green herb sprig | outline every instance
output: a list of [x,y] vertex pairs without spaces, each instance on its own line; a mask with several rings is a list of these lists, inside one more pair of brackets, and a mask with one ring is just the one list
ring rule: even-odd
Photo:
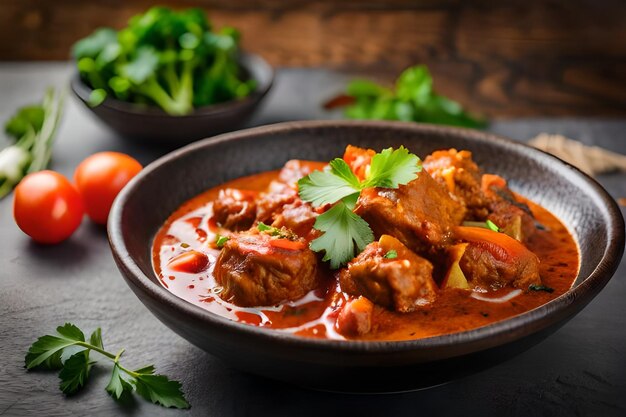
[[354,80],[347,87],[346,93],[348,100],[342,100],[343,103],[350,103],[345,110],[345,117],[353,119],[394,120],[420,122],[476,128],[485,127],[486,122],[465,112],[460,104],[435,92],[433,86],[433,78],[425,65],[419,65],[405,69],[396,81],[394,90],[367,80]]
[[165,407],[190,408],[181,390],[181,385],[178,381],[170,380],[164,375],[155,374],[155,368],[151,365],[133,370],[123,367],[120,361],[124,348],[115,354],[104,349],[100,328],[96,329],[87,341],[83,332],[76,326],[68,322],[62,326],[57,327],[55,335],[44,335],[31,345],[25,359],[25,363],[28,370],[36,368],[55,370],[59,370],[60,386],[61,391],[67,395],[71,395],[83,388],[89,377],[91,368],[96,363],[90,359],[90,352],[96,352],[113,361],[112,376],[105,390],[114,398],[118,400],[136,391],[142,398]]
[[246,97],[256,89],[256,81],[246,78],[238,62],[240,33],[232,27],[224,27],[218,32],[214,31],[204,11],[200,9],[190,9],[175,11],[165,7],[152,7],[142,14],[132,17],[125,28],[119,31],[108,28],[99,29],[89,36],[80,40],[73,46],[72,53],[82,80],[93,89],[88,101],[89,106],[98,106],[108,97],[141,105],[155,105],[174,116],[188,114],[198,107]]
[[355,248],[360,252],[375,238],[367,222],[352,211],[362,190],[369,187],[397,188],[415,179],[422,168],[420,159],[402,146],[398,149],[388,148],[373,156],[366,178],[362,181],[354,174],[348,164],[342,158],[336,158],[329,163],[328,169],[321,171],[314,171],[298,181],[299,196],[304,201],[309,202],[315,207],[333,203],[333,207],[316,218],[314,228],[322,232],[321,236],[310,243],[310,248],[317,252],[325,252],[323,260],[330,261],[331,268],[336,269],[350,261],[355,255]]
[[9,194],[25,175],[45,169],[51,160],[53,142],[61,115],[64,100],[63,93],[58,94],[52,89],[48,89],[41,103],[21,107],[16,112],[5,124],[5,132],[16,142],[0,151],[0,199]]

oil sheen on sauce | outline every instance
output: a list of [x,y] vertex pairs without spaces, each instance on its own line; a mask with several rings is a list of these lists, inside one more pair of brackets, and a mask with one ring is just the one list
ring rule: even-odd
[[[220,251],[209,248],[208,242],[215,242],[216,237],[209,222],[212,215],[212,202],[222,188],[233,188],[264,191],[279,171],[272,171],[233,180],[205,192],[188,201],[172,214],[156,235],[152,250],[154,269],[164,287],[177,296],[218,315],[247,324],[274,329],[307,337],[345,339],[335,328],[336,317],[347,298],[337,287],[336,280],[330,271],[323,285],[299,300],[269,307],[245,308],[226,302],[219,297],[219,288],[213,276],[213,269]],[[541,291],[524,291],[508,288],[486,294],[463,290],[442,290],[433,304],[411,313],[398,313],[375,307],[373,318],[375,331],[358,338],[370,340],[401,340],[416,339],[469,330],[517,315],[540,306],[564,293],[570,288],[578,273],[579,255],[576,243],[562,223],[548,211],[533,202],[525,200],[537,220],[547,230],[538,230],[528,243],[528,247],[540,258],[540,274],[545,285],[554,289],[552,293]],[[191,248],[209,255],[209,267],[201,273],[193,274],[170,271],[167,265],[170,259]]]

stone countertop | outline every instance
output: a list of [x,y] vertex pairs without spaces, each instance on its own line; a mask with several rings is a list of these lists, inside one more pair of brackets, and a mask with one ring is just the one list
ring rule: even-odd
[[[32,243],[13,223],[10,196],[0,203],[0,416],[144,416],[204,415],[213,416],[260,416],[383,415],[387,416],[442,415],[519,416],[626,415],[626,264],[624,260],[612,280],[590,305],[548,339],[511,360],[469,377],[427,390],[400,394],[374,395],[349,395],[311,391],[238,372],[174,334],[148,312],[123,282],[110,254],[105,230],[86,221],[72,238],[59,246],[43,247]],[[66,400],[59,390],[56,374],[44,372],[26,373],[23,367],[24,354],[33,340],[69,320],[88,332],[101,325],[105,345],[114,351],[126,347],[125,362],[133,366],[154,363],[158,371],[181,381],[192,408],[185,411],[161,408],[141,400],[125,405],[118,404],[103,391],[109,376],[108,365],[96,367],[85,390]],[[328,70],[286,69],[277,72],[276,85],[250,126],[289,120],[335,118],[339,115],[325,113],[319,105],[341,89],[348,77]],[[145,148],[125,142],[98,122],[70,95],[55,147],[52,168],[70,177],[81,159],[100,150],[113,150],[128,153],[146,165],[165,151]],[[498,119],[488,130],[523,141],[541,132],[556,133],[626,154],[626,120],[560,119]],[[70,70],[68,63],[1,63],[0,68],[0,120],[6,120],[18,106],[39,100],[47,85],[66,86]],[[626,174],[609,174],[597,178],[615,198],[626,197]]]

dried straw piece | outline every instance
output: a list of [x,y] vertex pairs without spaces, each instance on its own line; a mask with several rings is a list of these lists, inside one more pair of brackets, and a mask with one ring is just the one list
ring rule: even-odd
[[530,141],[529,144],[537,148],[552,154],[575,166],[590,175],[594,175],[618,170],[622,171],[626,171],[626,156],[594,146],[588,146],[560,135],[553,135],[542,133]]

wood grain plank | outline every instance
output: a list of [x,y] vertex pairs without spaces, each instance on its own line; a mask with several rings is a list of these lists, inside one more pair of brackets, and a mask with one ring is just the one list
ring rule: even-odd
[[[208,10],[217,27],[230,24],[243,30],[243,48],[262,55],[273,65],[283,67],[327,67],[370,76],[389,82],[405,67],[419,63],[427,64],[435,74],[437,89],[476,110],[491,116],[559,115],[626,115],[626,2],[617,0],[527,1],[516,0],[508,2],[474,1],[394,0],[390,1],[358,0],[339,2],[328,0],[296,0],[288,2],[277,0],[170,0],[163,3],[179,7],[202,7]],[[59,0],[55,2],[0,0],[0,60],[45,60],[68,59],[71,44],[100,26],[122,27],[128,18],[152,5],[148,0],[94,2]]]

